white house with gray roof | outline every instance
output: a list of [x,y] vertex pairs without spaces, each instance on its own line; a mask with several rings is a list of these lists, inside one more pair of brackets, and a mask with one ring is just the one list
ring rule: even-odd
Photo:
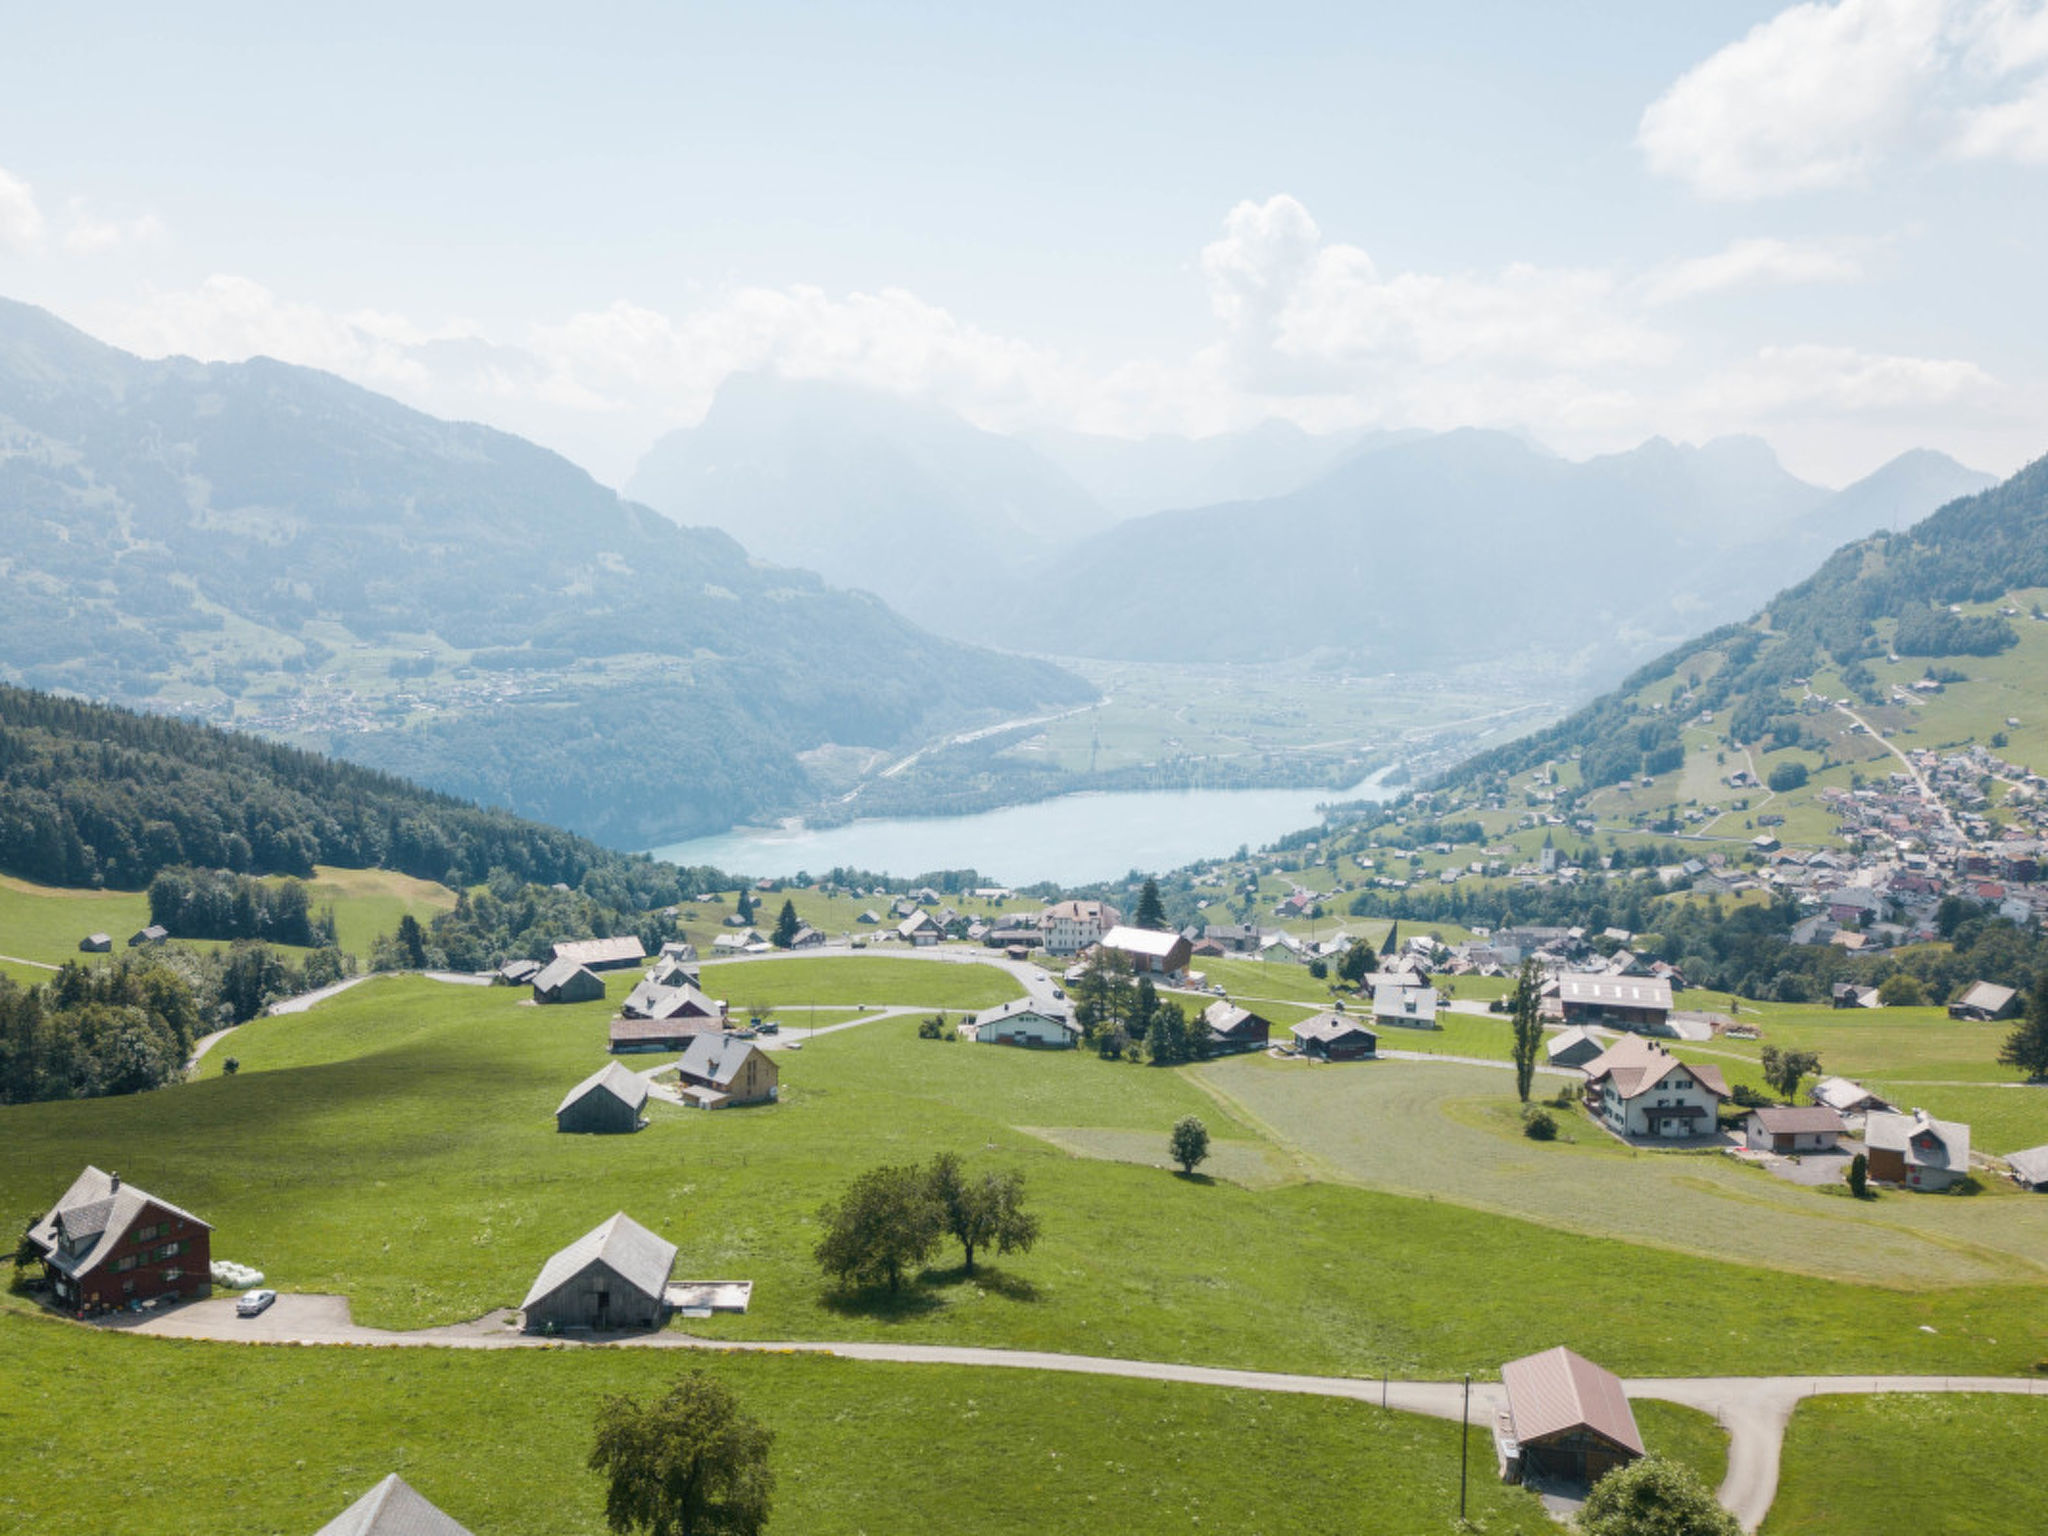
[[1076,1045],[1082,1032],[1068,1012],[1023,998],[978,1013],[962,1031],[965,1037],[976,1042],[1036,1047],[1064,1048]]
[[662,1323],[666,1308],[666,1287],[677,1253],[677,1248],[620,1212],[548,1260],[521,1304],[526,1329],[654,1327]]

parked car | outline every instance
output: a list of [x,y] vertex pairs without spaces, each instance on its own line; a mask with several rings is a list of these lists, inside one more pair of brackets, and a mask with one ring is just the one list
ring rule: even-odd
[[247,1291],[236,1301],[236,1315],[243,1317],[252,1317],[260,1314],[273,1304],[277,1298],[277,1293],[272,1289],[261,1288]]
[[779,1034],[780,1027],[779,1021],[772,1019],[761,1020],[758,1026],[759,1033],[768,1035]]

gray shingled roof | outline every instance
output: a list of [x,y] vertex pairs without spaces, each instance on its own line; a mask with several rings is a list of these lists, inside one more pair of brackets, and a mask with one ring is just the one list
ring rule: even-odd
[[[89,1273],[120,1242],[137,1216],[150,1204],[211,1230],[211,1225],[191,1213],[125,1182],[116,1189],[112,1175],[90,1165],[28,1235],[60,1271],[73,1276]],[[85,1238],[95,1239],[83,1253],[66,1255],[59,1237],[75,1242]]]
[[586,967],[573,959],[556,959],[533,976],[532,984],[538,991],[548,991],[559,987]]
[[589,1093],[601,1091],[610,1093],[624,1102],[637,1113],[644,1105],[648,1097],[648,1089],[645,1080],[614,1060],[572,1088],[554,1112],[558,1115]]
[[546,1263],[520,1307],[531,1307],[594,1264],[601,1263],[623,1282],[649,1296],[660,1300],[678,1249],[620,1212],[574,1243],[554,1254]]
[[680,1060],[679,1067],[684,1076],[707,1079],[723,1087],[731,1083],[755,1048],[751,1043],[723,1034],[703,1034],[692,1040]]
[[319,1530],[315,1536],[471,1536],[470,1532],[419,1494],[397,1474],[390,1474],[333,1520]]
[[982,1011],[974,1015],[973,1022],[977,1028],[984,1024],[1001,1022],[1008,1019],[1028,1015],[1041,1017],[1070,1032],[1078,1032],[1078,1027],[1066,1010],[1053,1006],[1041,1004],[1027,997],[1013,1000],[1000,1006]]

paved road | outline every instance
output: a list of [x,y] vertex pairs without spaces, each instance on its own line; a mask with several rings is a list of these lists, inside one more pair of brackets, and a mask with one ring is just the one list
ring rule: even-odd
[[[1269,1392],[1285,1392],[1381,1403],[1391,1409],[1455,1420],[1465,1412],[1462,1382],[1382,1380],[1270,1372],[1037,1351],[872,1342],[707,1340],[672,1330],[584,1339],[545,1339],[518,1331],[515,1313],[501,1309],[469,1323],[405,1332],[366,1328],[353,1322],[346,1297],[285,1294],[259,1318],[237,1318],[229,1297],[193,1303],[163,1312],[113,1319],[96,1326],[153,1336],[290,1345],[361,1345],[487,1349],[572,1345],[817,1353],[882,1362],[1053,1371]],[[1776,1493],[1784,1431],[1796,1404],[1809,1396],[1955,1392],[2042,1395],[2045,1384],[2035,1379],[1988,1376],[1638,1378],[1624,1383],[1631,1397],[1676,1403],[1713,1415],[1730,1434],[1727,1475],[1718,1496],[1750,1532],[1760,1526]],[[1485,1435],[1504,1402],[1498,1382],[1473,1382],[1470,1421]]]

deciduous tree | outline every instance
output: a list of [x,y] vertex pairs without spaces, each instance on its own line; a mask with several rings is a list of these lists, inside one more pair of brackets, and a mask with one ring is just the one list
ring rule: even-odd
[[769,1457],[775,1434],[745,1410],[728,1386],[700,1371],[690,1372],[657,1401],[645,1403],[624,1395],[603,1398],[597,1414],[597,1434],[587,1465],[607,1475],[606,1522],[617,1533],[644,1532],[649,1536],[753,1536],[767,1525],[776,1484]]
[[813,1253],[822,1268],[843,1285],[885,1283],[892,1293],[899,1290],[905,1272],[927,1261],[943,1231],[941,1210],[933,1198],[927,1172],[914,1166],[883,1166],[861,1173],[840,1200],[821,1207],[818,1217],[824,1233]]
[[1722,1508],[1695,1472],[1684,1464],[1653,1455],[1606,1474],[1594,1485],[1578,1518],[1577,1529],[1584,1536],[1740,1536],[1740,1526],[1733,1514]]
[[1184,1174],[1191,1174],[1197,1165],[1206,1160],[1209,1154],[1210,1138],[1205,1125],[1198,1117],[1190,1115],[1179,1120],[1171,1130],[1170,1149],[1173,1160],[1179,1164]]
[[1786,1102],[1795,1101],[1800,1081],[1808,1075],[1818,1073],[1821,1058],[1810,1050],[1780,1050],[1777,1046],[1766,1044],[1760,1052],[1760,1066],[1767,1084]]
[[997,1253],[1028,1252],[1040,1234],[1039,1218],[1024,1209],[1024,1181],[1021,1172],[988,1170],[976,1175],[966,1174],[957,1155],[949,1152],[938,1154],[932,1161],[929,1177],[931,1197],[939,1208],[946,1231],[963,1246],[965,1273],[974,1274],[976,1250],[993,1247]]
[[1377,969],[1378,961],[1372,946],[1363,937],[1353,941],[1340,960],[1338,969],[1340,978],[1355,988],[1361,984],[1366,976]]

